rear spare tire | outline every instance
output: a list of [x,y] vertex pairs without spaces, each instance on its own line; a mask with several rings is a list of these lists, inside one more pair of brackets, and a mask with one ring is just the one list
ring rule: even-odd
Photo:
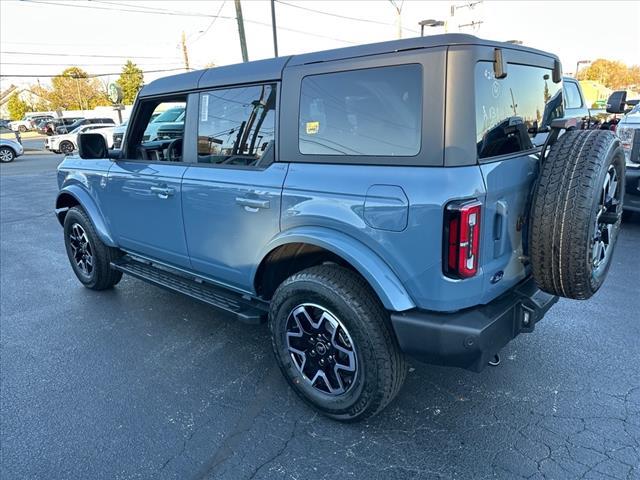
[[586,299],[592,296],[601,286],[607,274],[620,227],[625,169],[624,154],[619,141],[612,132],[600,130],[568,131],[556,141],[543,162],[534,192],[529,229],[529,249],[534,279],[541,289],[552,294],[573,299]]

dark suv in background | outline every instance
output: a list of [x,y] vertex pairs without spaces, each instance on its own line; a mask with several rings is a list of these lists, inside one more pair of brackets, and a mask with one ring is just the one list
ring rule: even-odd
[[55,134],[65,134],[73,131],[77,127],[89,124],[110,124],[115,125],[115,121],[111,118],[105,117],[100,118],[84,118],[80,119],[69,125],[61,125],[56,127]]
[[84,119],[84,117],[70,117],[68,118],[61,118],[50,120],[45,121],[39,124],[37,129],[38,133],[43,134],[50,136],[59,133],[55,130],[59,127],[64,127],[66,128],[79,121]]

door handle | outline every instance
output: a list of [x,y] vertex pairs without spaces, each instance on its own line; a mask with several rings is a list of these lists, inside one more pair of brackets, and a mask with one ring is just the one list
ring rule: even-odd
[[270,209],[270,200],[264,200],[242,197],[236,197],[236,203],[242,206],[257,209]]
[[170,196],[172,196],[175,192],[176,191],[172,188],[168,187],[159,187],[154,186],[150,187],[150,192],[157,194],[158,197],[162,199],[166,199]]

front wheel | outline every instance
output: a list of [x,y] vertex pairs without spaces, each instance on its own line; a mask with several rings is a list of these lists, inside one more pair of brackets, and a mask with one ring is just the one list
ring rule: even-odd
[[117,249],[104,245],[98,236],[91,221],[85,212],[80,207],[73,207],[67,212],[64,222],[64,234],[66,251],[71,265],[77,277],[84,286],[93,290],[103,290],[111,288],[121,280],[122,273],[111,268],[111,262],[121,256],[121,252]]
[[4,163],[8,163],[13,161],[15,158],[15,154],[13,150],[7,147],[0,147],[0,162]]
[[404,381],[407,368],[404,357],[400,351],[386,311],[364,280],[354,272],[336,265],[320,265],[302,271],[286,279],[277,290],[272,300],[269,319],[273,347],[277,362],[288,382],[300,397],[324,415],[343,421],[360,420],[377,414],[396,396]]
[[28,130],[27,129],[24,125],[20,125],[18,128],[19,132],[24,133]]

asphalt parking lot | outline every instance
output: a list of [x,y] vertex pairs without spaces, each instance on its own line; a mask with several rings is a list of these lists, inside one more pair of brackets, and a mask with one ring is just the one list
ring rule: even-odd
[[624,224],[607,283],[595,297],[585,302],[560,301],[531,335],[522,335],[502,351],[502,364],[480,374],[414,363],[398,399],[380,415],[366,423],[343,425],[320,417],[301,403],[287,386],[271,356],[267,328],[239,324],[204,305],[126,277],[112,292],[93,292],[79,286],[66,259],[61,229],[52,212],[56,192],[55,167],[63,157],[31,153],[0,167],[1,275],[1,479],[283,479],[528,478],[639,479],[640,467],[640,216]]

